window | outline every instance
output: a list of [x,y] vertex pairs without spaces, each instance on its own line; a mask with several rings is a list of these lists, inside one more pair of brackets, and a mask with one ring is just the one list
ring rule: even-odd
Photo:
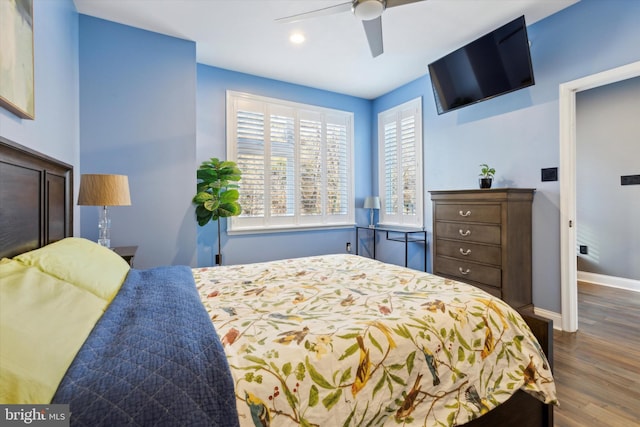
[[379,163],[379,187],[381,203],[380,222],[387,225],[397,225],[411,227],[423,227],[422,123],[421,98],[417,98],[406,103],[380,113],[378,117]]
[[236,161],[242,172],[242,178],[239,183],[240,201],[243,211],[240,216],[230,218],[228,223],[230,232],[350,226],[354,225],[353,164],[353,113],[229,91],[227,95],[227,152],[230,160]]

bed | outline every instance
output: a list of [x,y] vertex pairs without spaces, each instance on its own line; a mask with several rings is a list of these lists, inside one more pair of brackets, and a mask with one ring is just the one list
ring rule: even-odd
[[[501,301],[465,284],[351,255],[331,255],[235,266],[195,269],[179,266],[142,270],[124,268],[107,250],[80,239],[69,238],[72,229],[70,184],[72,168],[6,140],[0,140],[0,189],[2,212],[0,254],[16,263],[12,268],[31,268],[52,275],[86,297],[93,259],[101,259],[99,269],[112,262],[116,285],[95,285],[89,302],[78,304],[88,308],[89,326],[84,328],[64,375],[50,392],[51,402],[70,404],[73,425],[278,425],[383,425],[552,426],[555,391],[552,375],[551,323],[528,312],[517,313]],[[37,176],[36,206],[46,205],[49,212],[62,212],[63,233],[50,233],[51,217],[43,214],[29,224],[14,214],[35,202],[15,195],[25,175],[32,181]],[[65,191],[47,191],[47,176],[55,173]],[[63,272],[43,262],[62,255]],[[481,361],[479,371],[466,370]],[[72,246],[66,253],[59,247]],[[105,346],[114,341],[119,347]]]

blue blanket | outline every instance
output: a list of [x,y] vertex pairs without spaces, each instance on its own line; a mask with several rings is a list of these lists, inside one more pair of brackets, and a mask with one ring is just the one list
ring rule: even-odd
[[70,403],[71,425],[104,426],[138,425],[143,426],[238,426],[233,382],[222,346],[205,309],[200,301],[190,269],[184,265],[143,270],[131,269],[120,291],[81,348],[62,381],[52,403]]

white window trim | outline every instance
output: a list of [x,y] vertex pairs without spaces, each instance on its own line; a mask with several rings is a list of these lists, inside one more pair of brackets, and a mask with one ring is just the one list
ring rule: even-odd
[[[381,203],[381,208],[379,212],[379,225],[424,228],[423,159],[422,104],[422,98],[419,97],[389,109],[378,114],[378,181],[379,195]],[[416,216],[411,216],[399,214],[389,215],[386,213],[385,206],[386,184],[385,179],[385,137],[384,124],[390,120],[394,120],[399,125],[401,118],[413,115],[415,119],[415,133],[416,178]]]
[[[306,104],[234,91],[226,91],[226,105],[227,116],[226,120],[227,138],[226,144],[228,160],[238,161],[237,142],[236,103],[241,100],[261,102],[296,110],[296,130],[299,126],[298,117],[309,111],[327,116],[339,116],[344,118],[347,129],[347,154],[348,161],[347,180],[347,213],[343,215],[332,215],[304,216],[297,213],[291,217],[274,217],[268,216],[255,218],[231,217],[227,219],[227,234],[245,234],[298,231],[305,230],[328,229],[351,227],[355,226],[355,198],[354,139],[353,112],[332,109]],[[323,179],[326,179],[326,164],[323,164]],[[297,162],[294,169],[298,170],[299,166]],[[299,178],[296,172],[296,183]],[[326,193],[323,197],[326,204]],[[297,150],[294,157],[298,158]],[[300,196],[296,194],[296,201]]]

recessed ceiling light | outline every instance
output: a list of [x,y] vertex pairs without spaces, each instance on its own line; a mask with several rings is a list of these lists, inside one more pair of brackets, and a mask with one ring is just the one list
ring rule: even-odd
[[296,32],[291,34],[289,39],[292,43],[297,44],[302,44],[305,40],[305,35],[299,32]]

